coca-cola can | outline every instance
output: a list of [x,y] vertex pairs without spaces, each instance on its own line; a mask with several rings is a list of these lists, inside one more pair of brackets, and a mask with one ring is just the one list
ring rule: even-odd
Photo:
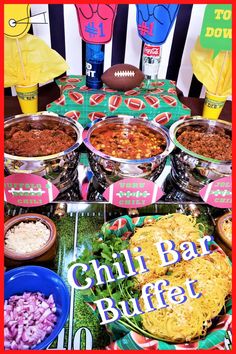
[[161,46],[155,46],[148,44],[145,43],[144,46],[143,50],[142,63],[142,70],[145,76],[145,79],[150,80],[157,80],[161,57]]

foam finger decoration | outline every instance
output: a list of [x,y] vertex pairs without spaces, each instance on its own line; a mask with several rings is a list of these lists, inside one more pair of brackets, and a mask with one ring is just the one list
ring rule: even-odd
[[93,44],[103,44],[107,43],[111,40],[113,29],[114,22],[116,14],[117,5],[93,4],[90,5],[86,4],[81,4],[83,5],[76,4],[77,15],[79,27],[80,34],[83,40],[88,43]]
[[136,17],[139,35],[144,42],[155,45],[161,45],[166,41],[175,19],[180,5],[168,4],[144,4],[142,5],[137,5],[137,17]]
[[137,9],[137,14],[136,19],[139,37],[144,41],[143,55],[142,60],[142,69],[144,73],[146,79],[156,80],[159,68],[161,57],[161,46],[166,40],[173,25],[175,19],[177,15],[179,9],[179,5],[169,4],[144,4],[140,5],[136,5]]
[[95,4],[87,5],[89,4],[81,4],[83,5],[76,4],[77,17],[79,26],[79,31],[82,38],[86,43],[86,84],[89,88],[98,89],[102,87],[101,76],[103,72],[104,53],[103,51],[102,44],[108,43],[111,39],[112,35],[115,17],[116,15],[117,5]]

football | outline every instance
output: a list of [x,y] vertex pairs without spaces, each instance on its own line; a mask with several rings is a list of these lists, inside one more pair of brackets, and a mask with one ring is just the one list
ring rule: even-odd
[[101,78],[102,80],[109,88],[121,91],[126,91],[131,90],[136,87],[140,85],[144,78],[144,75],[141,70],[134,66],[129,64],[117,64],[112,66],[104,72]]
[[114,95],[110,97],[109,100],[109,110],[113,112],[114,111],[117,109],[118,109],[122,102],[122,97],[119,95]]
[[68,95],[71,100],[76,103],[81,105],[81,103],[82,105],[84,101],[84,97],[81,93],[77,92],[69,91]]

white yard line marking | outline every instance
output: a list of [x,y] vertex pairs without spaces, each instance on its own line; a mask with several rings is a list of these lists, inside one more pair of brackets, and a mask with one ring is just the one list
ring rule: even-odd
[[[72,348],[72,344],[73,326],[74,306],[74,301],[75,289],[73,288],[71,288],[70,301],[70,307],[69,322],[68,341],[68,348],[66,349],[71,350]],[[75,224],[74,237],[73,260],[74,261],[76,260],[77,252],[77,243],[78,225],[78,211],[76,214]]]

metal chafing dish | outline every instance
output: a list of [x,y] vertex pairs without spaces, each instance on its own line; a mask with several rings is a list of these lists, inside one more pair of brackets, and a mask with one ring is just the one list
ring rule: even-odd
[[77,178],[77,168],[79,160],[79,148],[82,142],[82,135],[83,129],[81,125],[76,121],[66,117],[46,114],[41,114],[25,115],[25,114],[7,118],[4,123],[4,139],[18,130],[43,129],[49,129],[60,128],[75,139],[75,143],[69,149],[52,155],[35,157],[30,157],[14,156],[4,152],[4,165],[6,174],[15,174],[22,173],[35,174],[43,177],[51,182],[62,192],[73,185],[74,182]]
[[177,140],[178,135],[187,127],[198,127],[205,132],[213,132],[220,128],[224,129],[227,135],[231,136],[232,129],[231,124],[225,121],[217,120],[209,120],[199,117],[194,117],[187,120],[179,120],[169,128],[170,138],[175,145],[175,148],[171,155],[171,163],[172,167],[171,171],[171,175],[175,183],[184,191],[192,195],[198,196],[200,191],[204,186],[212,181],[226,176],[230,176],[232,172],[232,161],[222,161],[213,159],[199,155],[189,150],[179,143]]
[[[113,117],[108,117],[102,120],[100,119],[93,122],[91,126],[85,128],[86,134],[84,142],[89,151],[88,152],[88,157],[91,169],[95,176],[96,180],[101,188],[105,189],[110,185],[120,179],[132,177],[139,177],[148,179],[154,181],[159,177],[165,165],[166,158],[170,153],[174,145],[170,141],[167,129],[156,123],[152,123],[138,118],[127,116],[115,116]],[[166,144],[165,150],[160,154],[150,158],[134,160],[122,159],[107,155],[102,152],[95,149],[90,142],[90,137],[93,132],[100,127],[104,127],[111,123],[117,123],[128,125],[137,124],[148,127],[156,132],[160,133],[164,137]]]

